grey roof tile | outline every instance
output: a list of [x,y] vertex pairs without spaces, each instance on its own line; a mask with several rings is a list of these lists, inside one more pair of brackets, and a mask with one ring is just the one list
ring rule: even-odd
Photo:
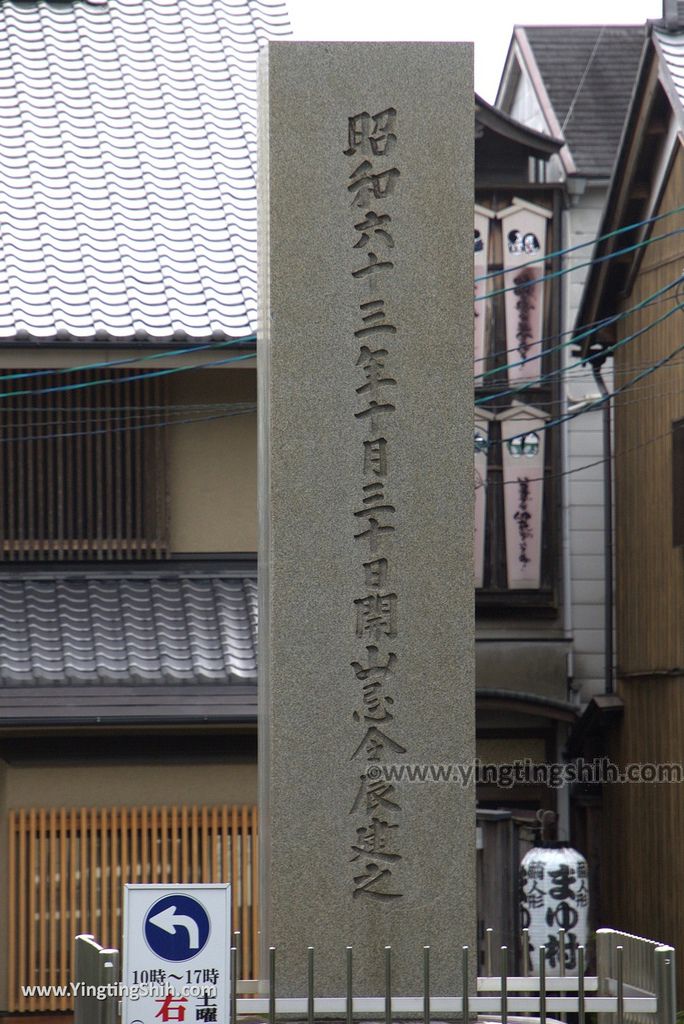
[[278,0],[108,0],[100,5],[84,0],[56,4],[44,0],[1,0],[0,11],[0,342],[54,340],[56,336],[78,340],[145,341],[162,342],[182,333],[196,339],[238,337],[253,333],[256,325],[256,54],[263,41],[290,33],[284,4]]
[[193,688],[205,683],[256,685],[255,581],[250,578],[182,577],[156,574],[127,577],[73,573],[65,577],[46,576],[6,577],[0,581],[0,690],[22,687],[34,688],[52,684],[68,687],[78,684],[187,683]]
[[663,58],[668,68],[674,88],[681,104],[684,106],[684,32],[671,32],[663,28],[654,27],[653,34]]
[[611,174],[640,59],[645,37],[645,26],[625,25],[591,26],[525,26],[524,30],[531,46],[552,106],[563,132],[579,173],[596,177],[607,177]]

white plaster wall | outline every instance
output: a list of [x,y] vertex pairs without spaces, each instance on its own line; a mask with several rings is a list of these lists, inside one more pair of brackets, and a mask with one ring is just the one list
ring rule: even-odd
[[[568,469],[572,471],[566,481],[569,516],[570,576],[574,663],[574,682],[583,703],[604,690],[604,464],[589,465],[603,459],[603,410],[596,410],[580,416],[568,423]],[[566,213],[565,245],[569,247],[592,240],[597,234],[607,191],[605,184],[589,186],[577,204]],[[574,324],[588,269],[579,267],[591,258],[592,246],[588,245],[567,256],[565,265],[579,268],[565,276],[564,330],[570,329]],[[563,350],[565,392],[570,404],[598,391],[589,368],[571,368],[578,360],[572,353],[573,345]],[[610,360],[602,370],[608,388],[612,388],[612,370]]]

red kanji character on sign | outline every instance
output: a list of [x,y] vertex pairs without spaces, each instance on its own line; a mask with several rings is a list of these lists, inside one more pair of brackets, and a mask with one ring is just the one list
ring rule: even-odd
[[185,997],[174,996],[171,992],[163,999],[158,999],[155,1001],[162,1004],[154,1018],[161,1018],[161,1022],[177,1021],[181,1024],[185,1019],[186,1008],[184,1004],[188,1002]]

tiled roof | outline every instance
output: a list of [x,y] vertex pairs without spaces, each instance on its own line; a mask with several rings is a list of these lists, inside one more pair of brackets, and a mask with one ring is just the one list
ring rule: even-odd
[[668,68],[674,89],[683,107],[684,105],[684,32],[670,32],[663,28],[654,27],[653,34],[663,59]]
[[260,43],[290,33],[284,3],[273,0],[0,0],[0,341],[164,342],[168,340],[240,337],[254,332],[256,321],[256,57]]
[[146,574],[123,575],[93,573],[18,577],[7,576],[0,580],[0,703],[8,700],[8,689],[20,686],[24,691],[49,686],[89,686],[101,696],[109,686],[121,684],[148,687],[182,684],[187,691],[210,684],[220,684],[222,689],[250,685],[255,689],[256,665],[257,594],[255,577],[185,576],[166,573]]
[[525,31],[551,103],[579,173],[595,177],[610,177],[637,72],[645,35],[644,26],[595,26],[524,26]]

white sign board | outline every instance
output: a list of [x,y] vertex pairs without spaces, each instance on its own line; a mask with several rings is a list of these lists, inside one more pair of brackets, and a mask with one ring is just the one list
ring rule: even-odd
[[151,885],[125,885],[123,941],[122,1024],[199,1024],[203,1022],[223,1024],[229,1017],[230,983],[230,884],[195,884],[179,886]]

